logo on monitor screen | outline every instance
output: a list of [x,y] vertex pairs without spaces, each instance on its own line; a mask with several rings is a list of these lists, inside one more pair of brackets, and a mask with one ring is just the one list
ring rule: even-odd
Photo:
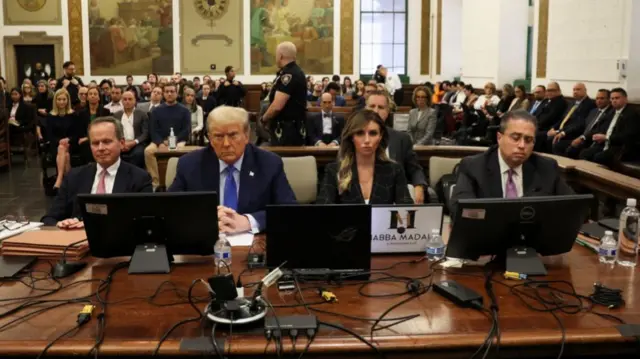
[[350,227],[343,229],[341,232],[336,235],[330,233],[330,236],[334,241],[339,242],[350,242],[354,239],[357,234],[358,230],[356,227]]
[[390,210],[390,222],[389,229],[396,229],[399,234],[403,234],[407,229],[415,229],[415,222],[416,210],[407,210],[404,218],[401,216],[399,211],[395,210]]
[[521,208],[520,215],[521,220],[530,220],[534,218],[536,214],[535,209],[532,207],[528,207]]

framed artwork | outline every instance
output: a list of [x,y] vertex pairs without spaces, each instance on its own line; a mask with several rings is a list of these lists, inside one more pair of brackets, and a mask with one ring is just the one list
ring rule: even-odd
[[62,25],[61,8],[61,0],[3,0],[4,20],[4,25]]

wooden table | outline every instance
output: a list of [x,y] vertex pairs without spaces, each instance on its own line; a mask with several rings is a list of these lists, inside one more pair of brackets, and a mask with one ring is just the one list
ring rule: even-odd
[[[177,321],[195,316],[194,310],[187,303],[164,307],[154,306],[141,299],[114,303],[129,298],[150,296],[162,282],[169,280],[185,291],[196,278],[206,278],[215,272],[210,258],[197,257],[193,262],[174,265],[171,273],[166,275],[127,275],[125,268],[115,274],[109,299],[105,340],[100,350],[100,356],[121,356],[142,357],[151,355],[163,333]],[[488,319],[477,311],[458,307],[431,291],[391,311],[389,318],[420,314],[416,318],[375,334],[374,340],[388,358],[423,358],[432,355],[467,358],[481,345],[490,327]],[[578,293],[585,295],[591,293],[593,283],[598,281],[609,287],[622,288],[626,303],[623,308],[609,311],[599,306],[598,311],[614,314],[631,323],[640,323],[640,274],[637,269],[613,268],[597,263],[596,254],[576,245],[571,253],[543,259],[550,273],[547,279],[572,281]],[[561,335],[557,322],[551,314],[531,311],[509,292],[508,288],[494,284],[498,300],[502,338],[501,357],[556,356],[560,349]],[[615,328],[616,323],[586,312],[574,315],[558,314],[566,330],[565,358],[589,354],[599,357],[623,353],[630,354],[636,349],[634,340],[622,337]],[[54,309],[0,332],[0,357],[26,356],[35,357],[49,341],[74,326],[81,304],[73,304]],[[358,284],[332,288],[340,302],[313,306],[320,309],[356,316],[376,318],[392,305],[408,297],[367,298],[358,294]],[[370,348],[340,331],[322,327],[310,350],[309,356],[324,357],[375,357]],[[74,277],[61,281],[66,284],[76,281],[95,281],[82,283],[49,297],[59,299],[90,295],[119,259],[99,260],[88,257],[89,266]],[[69,338],[60,341],[49,350],[49,355],[86,355],[96,340],[96,317]],[[234,325],[230,352],[235,355],[254,358],[262,356],[266,342],[259,324],[254,330],[246,331]],[[479,267],[435,272],[433,280],[454,279],[484,295],[485,303],[489,303],[483,286],[482,271]],[[177,329],[161,347],[160,356],[202,355],[198,353],[180,353],[179,346],[181,338],[196,338],[201,332],[198,323],[191,323]],[[276,308],[278,315],[305,314],[305,308],[280,308],[297,302],[293,294],[281,295],[271,287],[266,295]],[[342,325],[368,338],[371,323],[318,313],[318,320]],[[402,264],[386,271],[391,274],[418,277],[428,274],[428,264],[424,261],[417,264]],[[18,283],[4,283],[0,288],[0,299],[39,294]],[[406,289],[401,283],[377,283],[364,288],[366,294],[400,293]],[[385,268],[395,263],[420,258],[416,256],[382,256],[372,259],[372,269]],[[236,277],[244,269],[247,247],[236,247],[233,251],[232,271]],[[265,272],[258,270],[242,277],[244,284],[259,280]],[[307,303],[320,301],[316,291],[311,289],[303,291]],[[169,303],[177,300],[175,294],[165,292],[156,299],[160,303]],[[194,295],[203,296],[207,290],[197,285]],[[2,313],[18,304],[14,303],[1,305]],[[299,352],[307,342],[302,337],[296,345]],[[39,262],[35,268],[46,271],[49,265]],[[14,315],[0,321],[0,326],[18,316]],[[291,350],[290,339],[285,341],[285,350]],[[52,286],[44,282],[38,282],[39,287]],[[271,344],[268,351],[273,355],[275,347]],[[227,330],[218,330],[220,336],[226,335]],[[16,314],[24,315],[34,308]],[[520,282],[508,281],[509,286]],[[303,288],[314,287],[303,283]]]

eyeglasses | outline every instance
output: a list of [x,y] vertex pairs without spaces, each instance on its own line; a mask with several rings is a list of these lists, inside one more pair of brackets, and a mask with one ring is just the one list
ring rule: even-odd
[[13,231],[21,228],[26,226],[31,222],[24,216],[19,216],[7,215],[0,220],[0,232],[7,230]]

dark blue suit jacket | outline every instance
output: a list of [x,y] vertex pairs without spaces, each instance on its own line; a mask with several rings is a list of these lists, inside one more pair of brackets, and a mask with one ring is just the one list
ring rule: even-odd
[[[81,213],[76,200],[78,194],[90,194],[92,189],[97,169],[95,162],[81,167],[73,168],[65,177],[55,199],[51,207],[47,213],[41,220],[46,226],[54,226],[59,221],[75,217],[80,219]],[[126,162],[121,161],[116,175],[112,193],[120,193],[153,192],[150,175],[146,171],[139,168]]]
[[[238,213],[252,215],[259,225],[261,231],[266,228],[266,215],[265,210],[267,205],[276,204],[296,204],[296,198],[284,172],[282,159],[273,153],[261,149],[249,143],[245,149],[240,176],[238,204]],[[178,162],[176,176],[168,191],[172,192],[187,191],[220,191],[220,169],[219,160],[215,151],[208,145],[206,148],[194,151],[181,157]]]

